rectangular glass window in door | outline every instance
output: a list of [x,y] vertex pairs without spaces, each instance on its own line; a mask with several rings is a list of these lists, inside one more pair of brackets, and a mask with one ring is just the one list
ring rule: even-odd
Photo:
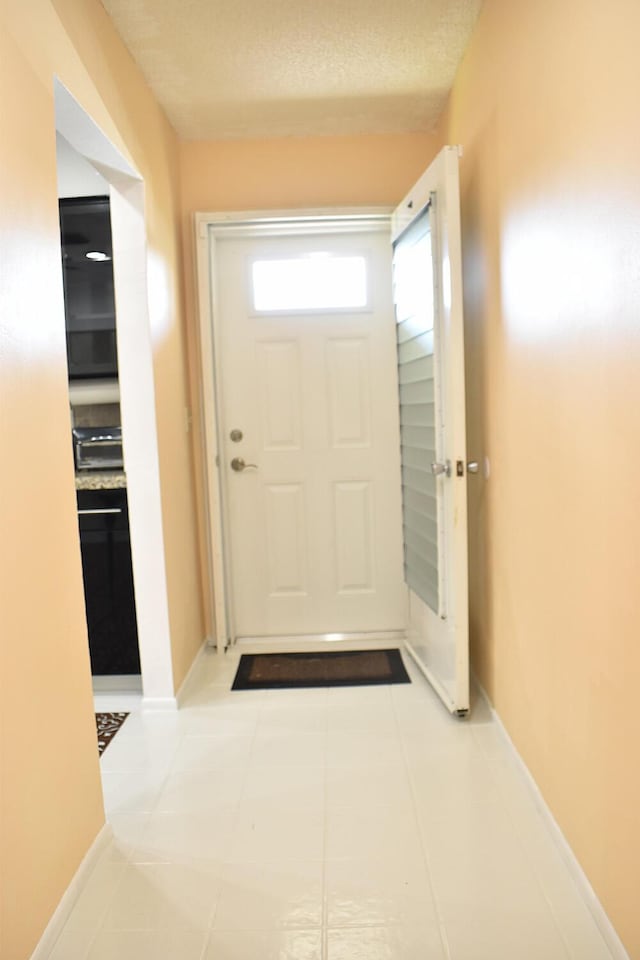
[[256,313],[270,313],[348,311],[364,309],[369,303],[367,264],[365,256],[337,256],[321,250],[309,254],[281,259],[267,259],[255,260],[252,264],[253,305]]
[[401,442],[404,560],[406,584],[437,614],[443,616],[442,574],[439,545],[439,506],[436,487],[437,479],[430,466],[437,461],[439,444],[437,434],[438,406],[436,402],[437,376],[434,361],[435,329],[434,282],[430,212],[428,207],[395,243],[393,261],[393,278],[396,319]]

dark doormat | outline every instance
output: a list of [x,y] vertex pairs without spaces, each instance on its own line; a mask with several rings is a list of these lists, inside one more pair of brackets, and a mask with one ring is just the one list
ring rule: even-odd
[[129,715],[128,712],[104,712],[95,714],[98,739],[98,746],[100,757],[104,751]]
[[411,682],[398,649],[376,650],[256,654],[242,654],[232,690],[324,687],[362,685],[378,685]]

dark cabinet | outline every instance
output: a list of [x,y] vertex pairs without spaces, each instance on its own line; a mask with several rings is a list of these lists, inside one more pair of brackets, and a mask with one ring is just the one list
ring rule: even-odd
[[126,489],[111,490],[78,490],[77,496],[86,611],[92,671],[92,675],[140,674],[140,665],[129,533]]
[[116,322],[112,256],[112,241],[109,198],[103,197],[61,199],[59,205],[69,379],[100,378],[115,378],[117,373]]

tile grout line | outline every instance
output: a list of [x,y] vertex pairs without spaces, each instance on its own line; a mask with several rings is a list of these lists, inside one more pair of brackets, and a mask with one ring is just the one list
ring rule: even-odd
[[414,783],[409,762],[404,736],[400,726],[397,709],[396,698],[392,695],[392,706],[403,757],[403,763],[410,789],[413,815],[415,819],[421,846],[423,858],[426,866],[429,886],[435,911],[438,921],[439,933],[443,951],[443,960],[451,960],[451,952],[444,919],[434,883],[427,845],[422,826]]
[[[494,771],[494,765],[487,753],[480,739],[475,735],[475,729],[472,729],[472,735],[483,756],[491,777],[500,799],[500,804],[508,819],[515,836],[518,845],[541,893],[544,901],[547,905],[561,941],[568,960],[580,960],[571,945],[565,933],[556,911],[552,897],[548,893],[544,882],[530,855],[512,811],[511,805],[507,800],[503,789]],[[603,945],[611,957],[609,949],[596,924],[596,928],[601,937]]]
[[[112,862],[121,864],[120,873],[109,894],[104,900],[103,908],[94,927],[84,955],[84,960],[90,957],[91,952],[98,936],[106,930],[105,923],[108,912],[118,893],[123,885],[128,871],[134,865],[131,859],[132,850],[134,845],[128,842],[126,846],[126,851],[122,861],[117,860],[111,861],[107,859],[107,850],[99,862]],[[159,788],[155,792],[155,800],[152,810],[156,808],[161,792],[168,777],[169,770],[177,749],[177,741],[173,750],[171,761],[167,766]],[[139,775],[141,768],[132,770],[104,769],[104,773],[121,773],[128,777]],[[145,819],[142,835],[143,837],[149,825],[149,818],[153,810],[142,812]],[[105,819],[107,824],[112,827],[110,818],[112,814],[105,809]],[[101,783],[102,789],[102,776],[103,770],[102,763],[100,763]],[[143,734],[140,738],[146,742],[148,734]],[[142,713],[139,707],[137,711],[130,711],[130,714]],[[142,773],[146,772],[150,768],[142,768]],[[113,837],[109,846],[113,847],[114,841]],[[127,740],[135,739],[133,734]],[[139,810],[131,815],[139,815]],[[104,789],[103,791],[103,804],[104,802]]]
[[321,960],[328,960],[328,899],[327,876],[328,828],[329,815],[328,788],[329,742],[329,720],[331,697],[327,687],[325,699],[324,734],[323,795],[323,836],[322,859],[322,890],[321,913]]
[[[266,699],[263,695],[260,700],[254,727],[251,736],[251,743],[245,760],[241,787],[235,809],[232,826],[230,831],[232,839],[237,832],[240,819],[240,811],[243,800],[245,799],[249,774],[249,768],[253,754],[253,750],[258,734],[258,730],[263,713],[265,709]],[[206,935],[204,947],[200,960],[203,960],[213,935],[215,923],[218,915],[222,891],[223,877],[226,872],[225,868],[231,863],[230,856],[230,849],[228,847],[220,865],[220,875],[217,893]],[[228,682],[228,692],[231,693],[231,685],[233,681],[231,678]]]
[[[225,862],[223,858],[222,864],[218,864],[219,875],[217,879],[216,894],[211,910],[208,923],[204,933],[202,949],[201,950],[199,960],[205,960],[208,949],[212,939],[214,926],[218,911],[221,896],[223,868]],[[247,772],[245,767],[242,785],[236,807],[234,830],[238,820],[240,803],[244,794],[246,783]],[[258,720],[256,718],[256,723],[253,732],[251,746],[249,752],[250,756],[257,727]],[[221,776],[224,776],[224,771],[221,771]],[[230,686],[232,681],[228,681]]]
[[[83,951],[83,955],[82,960],[88,960],[93,946],[99,934],[102,930],[107,911],[117,891],[122,883],[127,864],[123,862],[120,873],[120,876],[113,886],[113,890],[107,900],[97,922],[93,927],[89,936],[88,941]],[[49,956],[54,954],[59,943],[66,931],[69,932],[69,919],[68,919],[52,947]],[[101,861],[99,860],[87,881],[87,885],[95,874],[95,872]]]
[[[249,771],[254,755],[253,749],[260,732],[260,723],[268,710],[269,702],[268,696],[262,695],[255,724],[251,738],[251,744],[244,767],[243,784],[236,807],[236,827],[238,822],[240,807],[247,794],[246,794]],[[204,960],[205,955],[212,936],[220,902],[221,891],[219,888],[215,906],[207,931],[203,951],[199,960]],[[325,710],[325,754],[323,768],[326,768],[326,707]],[[324,857],[323,859],[323,895],[324,893]],[[230,859],[225,859],[224,864],[230,863]],[[322,920],[321,922],[320,933],[322,938]],[[282,932],[286,932],[286,928],[279,928]],[[291,928],[291,932],[295,932],[295,928]],[[324,781],[326,785],[326,775]]]

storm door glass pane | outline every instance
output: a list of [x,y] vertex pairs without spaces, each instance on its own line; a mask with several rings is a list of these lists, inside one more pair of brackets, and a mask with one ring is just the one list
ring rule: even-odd
[[405,581],[408,585],[434,612],[439,613],[440,589],[437,482],[430,465],[436,461],[436,390],[434,360],[434,298],[432,248],[429,214],[428,209],[396,242],[393,262],[394,296],[396,319],[401,440],[404,558]]

